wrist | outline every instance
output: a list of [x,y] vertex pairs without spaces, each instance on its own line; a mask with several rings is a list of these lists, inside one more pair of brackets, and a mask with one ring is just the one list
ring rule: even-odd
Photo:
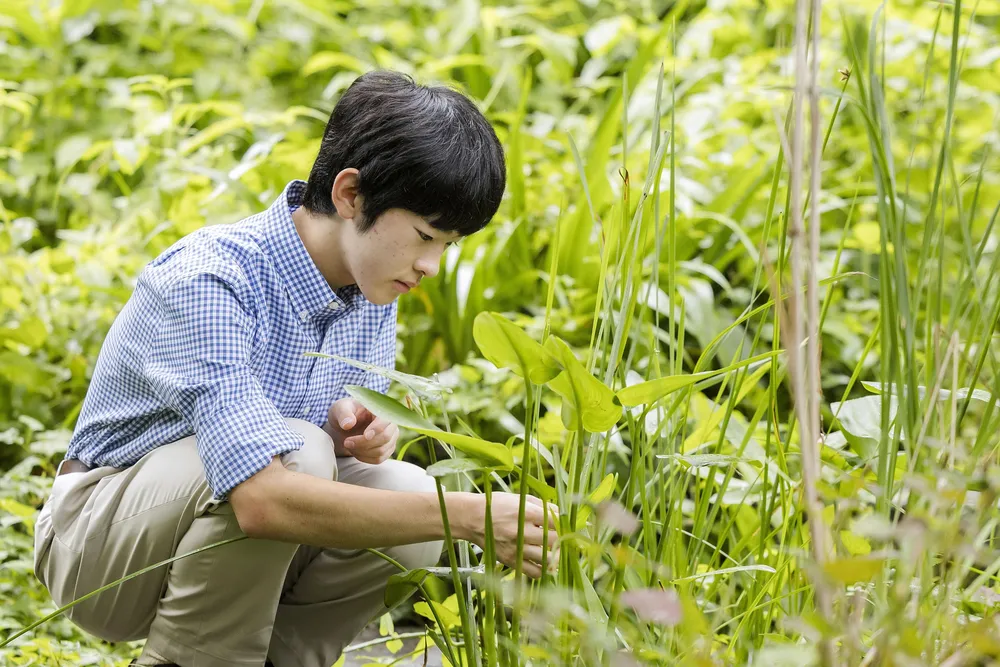
[[485,530],[485,496],[466,492],[447,492],[445,496],[449,525],[451,529],[453,539],[459,539],[471,542],[482,547],[484,542]]

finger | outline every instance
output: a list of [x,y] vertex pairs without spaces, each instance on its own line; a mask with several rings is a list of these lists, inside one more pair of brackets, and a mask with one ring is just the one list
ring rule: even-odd
[[330,413],[330,419],[336,423],[342,429],[352,429],[357,421],[355,406],[356,404],[352,398],[346,397],[337,401],[331,406]]
[[542,573],[541,566],[535,563],[528,561],[524,561],[522,568],[523,573],[533,579],[539,579]]
[[394,425],[385,418],[377,417],[365,428],[364,437],[369,440],[374,440],[378,435]]
[[378,449],[373,451],[371,455],[373,459],[372,463],[376,465],[380,464],[391,458],[393,452],[395,448],[394,444],[386,445]]
[[523,545],[523,557],[524,561],[530,561],[541,565],[543,557],[543,553],[545,553],[546,562],[549,566],[554,562],[558,561],[560,552],[557,546],[555,547],[550,543],[547,553],[541,546],[535,545]]
[[366,431],[362,438],[366,441],[369,448],[381,448],[394,440],[398,433],[398,427],[391,423],[386,422],[386,427],[379,430],[375,424],[371,427],[376,429],[374,436],[370,437],[368,435],[370,429]]
[[355,401],[354,404],[354,412],[357,426],[370,423],[375,417],[375,415],[369,411],[366,407]]
[[552,503],[548,503],[547,506],[538,505],[526,506],[525,516],[527,521],[540,527],[547,520],[549,527],[554,530],[558,528],[558,521],[559,513],[558,506]]
[[541,526],[533,525],[526,525],[524,529],[524,541],[525,545],[542,545],[544,541],[550,548],[557,543],[559,538],[557,533],[553,529],[548,530],[546,535]]

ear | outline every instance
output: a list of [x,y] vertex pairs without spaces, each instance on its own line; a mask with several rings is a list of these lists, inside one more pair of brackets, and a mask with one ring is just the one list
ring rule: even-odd
[[358,196],[358,170],[354,168],[347,168],[338,173],[333,183],[331,194],[331,198],[339,216],[343,219],[349,220],[360,214],[360,200]]

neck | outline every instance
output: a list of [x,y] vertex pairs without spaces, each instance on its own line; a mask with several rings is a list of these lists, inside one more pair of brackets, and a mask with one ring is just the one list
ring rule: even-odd
[[332,289],[338,289],[356,283],[346,264],[341,238],[341,234],[347,223],[337,215],[328,216],[315,214],[301,206],[291,214],[298,234],[311,258]]

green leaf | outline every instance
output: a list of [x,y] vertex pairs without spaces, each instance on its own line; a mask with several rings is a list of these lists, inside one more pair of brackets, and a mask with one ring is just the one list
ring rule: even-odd
[[432,477],[443,477],[452,474],[475,471],[485,469],[482,465],[474,460],[465,458],[457,459],[452,458],[439,461],[427,467],[425,472]]
[[742,459],[734,455],[716,454],[693,454],[689,455],[673,454],[662,454],[655,457],[659,459],[676,460],[681,462],[692,468],[712,466],[724,466],[740,462],[749,462],[749,459]]
[[[881,434],[881,417],[882,395],[863,397],[842,402],[831,403],[831,410],[838,421],[847,442],[856,453],[864,458],[869,459],[877,455]],[[894,423],[897,406],[897,399],[892,396],[890,404],[890,424]]]
[[843,584],[852,584],[863,581],[869,581],[883,569],[885,560],[879,557],[865,557],[858,556],[848,558],[833,560],[826,563],[823,567],[826,573],[835,580]]
[[0,328],[0,340],[5,339],[12,340],[18,343],[28,346],[33,349],[37,349],[43,345],[48,335],[45,325],[38,317],[32,316],[24,320],[15,328]]
[[533,492],[537,497],[546,502],[557,503],[557,494],[556,490],[544,482],[529,474],[524,474],[529,490]]
[[841,530],[839,534],[842,541],[845,547],[849,553],[856,556],[869,554],[871,551],[870,543],[865,539],[848,530]]
[[[399,605],[417,591],[428,577],[435,577],[445,580],[450,580],[452,575],[451,569],[447,567],[429,567],[410,570],[393,575],[389,578],[383,600],[385,607],[390,610]],[[485,574],[485,567],[482,566],[456,569],[461,582]]]
[[338,51],[321,51],[311,56],[302,69],[303,76],[309,76],[315,73],[336,67],[337,68],[349,70],[360,73],[366,72],[370,67],[360,60],[348,54]]
[[440,629],[443,631],[453,628],[457,628],[461,626],[461,619],[457,614],[441,604],[433,601],[429,602],[420,601],[414,604],[413,608],[416,613],[437,623],[434,614],[431,610],[432,605],[440,618],[441,622],[445,627]]
[[578,511],[575,530],[579,531],[586,525],[586,521],[592,512],[592,506],[597,505],[611,497],[617,485],[617,474],[613,473],[608,473],[603,479],[596,489],[589,495],[585,504],[582,504]]
[[[652,403],[675,391],[692,385],[700,381],[714,378],[746,366],[750,366],[766,362],[781,352],[777,350],[752,357],[721,369],[701,372],[685,375],[674,375],[656,379],[624,388],[618,391],[617,396],[622,405],[629,407],[645,404]],[[759,379],[755,374],[754,378]]]
[[387,378],[397,382],[418,393],[436,400],[442,395],[453,393],[450,388],[438,382],[421,376],[410,374],[338,355],[318,352],[307,352],[302,355],[335,360],[349,365]]
[[469,456],[477,459],[485,465],[503,470],[511,470],[514,466],[513,457],[510,451],[504,444],[492,442],[473,437],[441,430],[415,412],[409,409],[394,399],[367,388],[356,385],[347,385],[344,390],[374,414],[419,433],[438,439],[455,447]]
[[451,445],[471,457],[477,458],[488,466],[504,471],[508,471],[514,469],[514,463],[511,451],[503,444],[438,429],[412,429],[426,435],[431,436]]
[[433,424],[418,414],[392,398],[368,388],[356,385],[348,385],[344,387],[345,391],[373,413],[394,423],[398,426],[403,426],[419,432],[439,430]]
[[563,370],[555,379],[549,382],[549,386],[569,402],[575,410],[575,424],[572,428],[578,428],[582,416],[582,427],[589,432],[603,432],[613,427],[621,417],[622,411],[621,405],[616,400],[614,392],[587,371],[573,353],[567,344],[556,336],[552,336],[546,342],[546,346],[552,354],[552,359],[556,361]]
[[538,343],[529,337],[525,332],[502,316],[493,312],[481,312],[476,316],[473,326],[473,336],[484,357],[499,367],[510,369],[522,377],[526,377],[536,384],[544,384],[558,375],[559,369],[555,361],[551,359],[551,353]]

